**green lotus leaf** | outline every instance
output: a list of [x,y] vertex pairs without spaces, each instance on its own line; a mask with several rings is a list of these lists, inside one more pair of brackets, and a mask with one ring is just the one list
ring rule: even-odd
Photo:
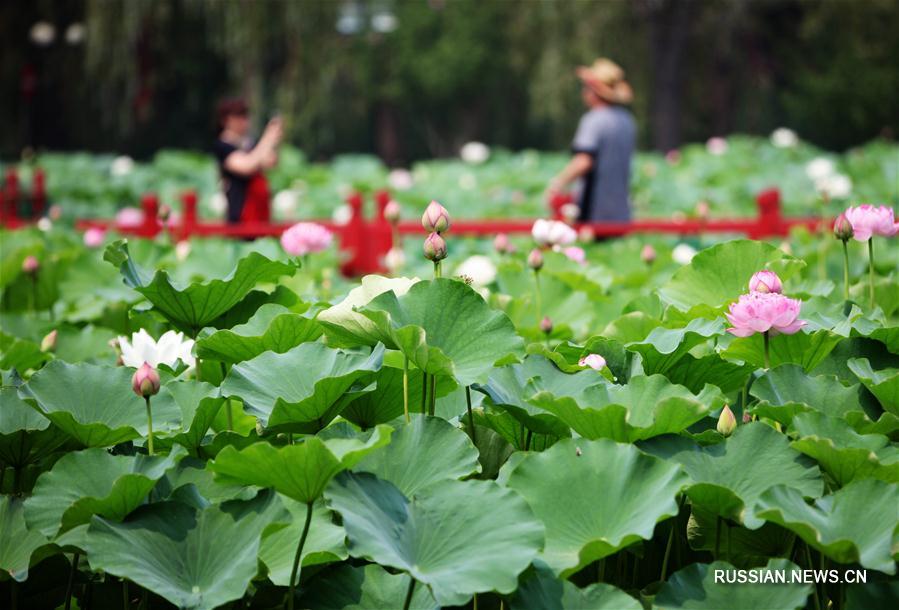
[[88,523],[94,514],[115,521],[120,521],[142,504],[159,479],[184,456],[184,448],[165,456],[151,457],[141,454],[131,456],[113,455],[101,447],[65,454],[49,471],[39,476],[32,495],[25,503],[25,516],[29,527],[52,539],[79,525]]
[[222,385],[222,396],[238,396],[245,402],[245,410],[261,419],[268,427],[312,423],[315,430],[325,427],[358,393],[373,390],[365,388],[382,365],[384,346],[378,345],[369,354],[332,349],[320,343],[303,343],[285,353],[264,352],[251,360],[234,365]]
[[266,351],[283,353],[302,343],[316,340],[322,333],[321,326],[314,320],[292,311],[280,304],[266,304],[261,306],[247,323],[230,329],[218,330],[198,339],[196,345],[198,358],[216,360],[231,364],[252,359]]
[[[583,346],[565,342],[560,344],[551,352],[543,354],[544,356],[551,359],[562,372],[570,373],[582,370],[578,363],[582,357],[592,353],[596,353],[603,357],[609,370],[612,374],[613,380],[619,383],[625,383],[629,377],[631,370],[631,361],[634,355],[627,351],[621,342],[601,336],[589,337]],[[562,357],[563,361],[558,358],[553,358],[550,354]],[[530,344],[529,349],[535,344]]]
[[867,418],[859,402],[857,385],[846,387],[834,376],[811,376],[796,364],[782,364],[767,371],[754,381],[749,393],[761,401],[752,407],[752,412],[760,416],[768,417],[784,424],[788,424],[796,414],[813,411],[836,417],[842,417],[854,423],[862,421]]
[[210,466],[215,473],[217,480],[227,483],[244,484],[273,488],[280,493],[296,501],[307,504],[318,498],[331,479],[342,470],[353,467],[368,453],[389,443],[393,430],[389,426],[379,425],[368,434],[357,438],[324,440],[317,437],[309,437],[296,444],[277,448],[265,442],[258,442],[240,450],[228,446],[220,452]]
[[166,270],[157,270],[152,277],[135,262],[129,253],[127,241],[121,240],[107,246],[103,258],[119,268],[126,284],[140,293],[172,322],[193,334],[233,307],[259,283],[276,282],[280,276],[295,274],[296,265],[271,260],[256,252],[252,252],[237,262],[235,268],[226,276],[220,279],[212,279],[204,283],[196,282],[186,286],[174,283]]
[[508,475],[507,486],[521,494],[546,526],[546,545],[540,557],[556,573],[566,578],[592,562],[612,554],[642,539],[651,539],[657,522],[678,513],[676,494],[689,481],[677,464],[667,463],[642,453],[633,446],[618,444],[609,440],[563,439],[544,452],[526,454]]
[[847,588],[845,609],[850,610],[894,610],[896,602],[899,597],[899,581],[894,579],[890,581],[872,582],[861,585],[849,585]]
[[847,364],[852,371],[872,394],[877,398],[884,410],[899,416],[899,368],[888,368],[875,371],[867,358],[855,358],[849,360]]
[[452,376],[462,386],[485,382],[491,366],[509,356],[523,352],[524,342],[516,333],[513,324],[505,314],[490,307],[477,292],[462,282],[448,278],[415,283],[406,294],[398,297],[394,292],[385,292],[357,311],[373,322],[387,346],[402,351],[418,368],[431,374]]
[[627,385],[597,384],[571,394],[555,395],[548,392],[539,392],[530,399],[532,403],[556,415],[580,435],[586,438],[611,438],[620,442],[632,442],[664,434],[681,432],[694,423],[704,418],[709,412],[721,408],[726,400],[718,388],[707,384],[697,396],[682,386],[672,384],[662,375],[631,377]]
[[687,311],[699,305],[714,309],[722,308],[748,290],[748,282],[754,273],[765,268],[776,271],[783,280],[787,280],[805,266],[805,262],[785,254],[782,250],[764,242],[749,240],[734,240],[707,248],[697,253],[689,265],[680,268],[658,292],[663,301],[683,311]]
[[91,568],[127,579],[164,598],[179,608],[197,610],[211,610],[243,596],[250,581],[257,574],[260,537],[265,527],[280,517],[283,510],[274,493],[264,492],[249,502],[235,501],[200,509],[176,502],[162,502],[145,506],[135,511],[124,523],[117,523],[94,516],[87,533],[86,548]]
[[[20,398],[16,387],[1,387],[0,392],[0,493],[9,493],[28,488],[24,483],[23,471],[32,466],[42,471],[41,464],[48,461],[52,463],[55,452],[77,444],[65,433],[52,425],[50,421],[29,404]],[[21,473],[13,473],[17,468]]]
[[[620,303],[608,304],[609,298],[591,298],[584,290],[573,287],[545,268],[540,275],[540,314],[555,320],[557,329],[564,328],[581,337],[602,324],[596,322],[597,315],[604,309],[609,310],[609,317],[613,317],[620,309]],[[504,310],[516,327],[531,340],[540,340],[544,337],[538,329],[539,318],[537,316],[536,288],[532,270],[519,265],[518,278],[514,283],[521,287],[513,292],[507,289],[506,273],[500,268],[498,283],[502,292],[518,296],[506,303]],[[582,283],[580,288],[588,287]]]
[[[259,557],[268,569],[268,577],[275,585],[288,586],[298,543],[305,523],[307,508],[304,504],[282,497],[282,502],[291,515],[291,521],[287,527],[272,527],[273,532],[263,534]],[[322,500],[317,500],[314,505],[309,529],[302,553],[300,566],[310,566],[339,561],[348,558],[344,542],[345,532],[343,528],[332,523],[331,511],[327,509]]]
[[329,345],[348,347],[363,345],[373,346],[379,342],[385,342],[386,337],[372,320],[355,310],[366,305],[376,297],[386,292],[392,292],[398,296],[404,295],[419,280],[415,278],[388,278],[376,275],[363,276],[359,286],[351,290],[343,301],[319,313],[317,319],[323,328]]
[[664,374],[693,348],[707,341],[712,337],[724,335],[724,323],[722,318],[706,319],[697,317],[682,328],[667,328],[659,326],[650,331],[644,339],[626,344],[627,350],[642,354],[643,370],[648,374]]
[[0,498],[0,572],[7,575],[20,582],[25,581],[28,577],[28,572],[34,552],[47,543],[47,539],[37,531],[27,528],[24,516],[22,500],[13,496],[3,495]]
[[686,493],[694,504],[721,516],[742,524],[751,529],[756,529],[764,523],[754,512],[760,495],[773,486],[781,484],[797,489],[804,497],[821,497],[824,485],[819,469],[810,459],[791,448],[787,438],[761,421],[737,426],[736,431],[722,443],[701,448],[691,440],[680,437],[660,437],[641,444],[641,449],[660,458],[682,464],[692,482]]
[[554,414],[548,413],[529,400],[538,392],[563,393],[583,391],[589,387],[605,382],[594,370],[581,370],[572,374],[563,373],[550,361],[543,356],[531,354],[526,357],[522,363],[493,368],[485,384],[475,384],[473,388],[485,394],[490,404],[505,411],[530,430],[540,434],[551,434],[557,436],[570,436],[569,426]]
[[[784,559],[771,559],[764,568],[753,568],[746,576],[747,580],[751,578],[756,582],[737,583],[715,582],[716,572],[723,577],[723,571],[735,570],[734,566],[726,562],[717,561],[710,564],[694,563],[672,575],[653,600],[653,607],[662,610],[790,610],[798,610],[805,607],[806,600],[812,591],[812,585],[789,583],[790,571],[800,569],[796,565]],[[787,583],[774,582],[775,575],[781,571],[786,571]]]
[[538,560],[533,570],[529,570],[522,578],[523,582],[510,599],[510,610],[642,610],[643,606],[635,599],[616,587],[603,583],[592,584],[582,589],[568,581],[557,578],[551,569]]
[[38,342],[20,338],[5,332],[0,331],[0,368],[7,369],[15,369],[24,374],[29,370],[39,368],[44,363],[52,359],[51,355],[40,350],[40,346]]
[[895,559],[899,558],[899,485],[870,479],[855,481],[832,494],[818,499],[810,506],[799,491],[783,486],[776,486],[761,495],[757,512],[758,516],[781,525],[797,533],[801,538],[836,562],[845,564],[860,563],[863,567],[891,574],[896,574]]
[[226,400],[219,395],[219,388],[208,383],[191,380],[177,380],[163,385],[159,395],[170,397],[173,403],[180,409],[182,426],[181,432],[175,433],[170,439],[175,443],[180,444],[196,453],[219,411]]
[[810,412],[794,416],[790,431],[799,438],[791,443],[792,447],[816,460],[821,468],[826,472],[841,486],[845,485],[854,480],[870,478],[899,483],[899,448],[890,443],[889,437],[878,434],[859,434],[847,423],[843,420],[820,413]]
[[[299,608],[314,608],[318,610],[396,610],[403,607],[408,589],[410,578],[407,574],[391,574],[379,565],[369,564],[362,567],[355,567],[348,565],[341,565],[320,575],[306,586],[299,601]],[[440,608],[426,587],[416,586],[408,606],[408,610],[439,610]]]
[[[144,400],[133,393],[130,382],[135,370],[130,368],[94,365],[85,363],[71,364],[57,360],[43,367],[21,388],[22,395],[35,401],[39,410],[57,426],[87,447],[104,447],[145,436],[147,431],[147,418]],[[162,393],[151,400],[155,434],[181,429],[181,411],[170,398]]]
[[[792,335],[779,335],[770,339],[770,363],[772,367],[786,363],[798,364],[807,371],[813,371],[844,338],[827,330],[819,330],[812,332],[798,332]],[[765,368],[763,335],[757,333],[749,337],[734,339],[721,354],[726,358],[749,363],[758,368]]]
[[374,474],[380,479],[392,482],[406,497],[411,497],[420,489],[434,482],[461,478],[479,471],[478,452],[467,434],[441,418],[416,415],[410,424],[401,423],[393,434],[389,445],[364,457],[353,469],[357,472],[368,472]]
[[352,556],[365,558],[382,565],[406,571],[420,583],[429,587],[439,605],[463,605],[477,592],[496,591],[505,595],[517,589],[517,576],[528,566],[543,544],[543,527],[523,499],[514,492],[491,481],[440,481],[420,490],[410,498],[405,497],[394,485],[369,473],[344,472],[337,476],[327,490],[326,497],[331,507],[341,515],[347,534],[349,551]]
[[706,384],[714,385],[726,393],[741,391],[751,374],[756,370],[754,366],[727,361],[717,354],[708,354],[699,358],[687,353],[675,362],[666,370],[665,375],[671,382],[684,386],[694,393],[700,393]]

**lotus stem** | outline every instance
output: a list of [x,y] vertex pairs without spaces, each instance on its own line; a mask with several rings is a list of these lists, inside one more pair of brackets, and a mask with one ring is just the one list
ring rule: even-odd
[[293,563],[289,586],[288,599],[288,609],[293,610],[295,605],[295,590],[298,571],[303,548],[307,537],[311,522],[313,507],[313,502],[308,502],[306,516],[303,530],[299,542]]
[[429,415],[434,417],[436,410],[436,375],[430,375],[429,392]]
[[763,334],[764,350],[764,366],[766,370],[770,369],[770,339],[769,332],[765,331]]
[[716,561],[719,559],[720,547],[720,543],[722,523],[722,519],[720,515],[716,519],[716,531],[714,552],[714,556]]
[[530,448],[532,439],[532,430],[528,429],[526,435],[525,445],[524,450],[529,452]]
[[604,582],[605,578],[606,559],[604,558],[599,561],[597,567],[597,582]]
[[442,277],[441,262],[439,261],[435,261],[434,264],[434,277],[435,279],[440,278]]
[[874,279],[874,258],[873,235],[868,241],[869,267],[869,292],[870,306],[873,311],[875,304]]
[[128,588],[128,580],[123,578],[122,581],[123,608],[123,610],[130,610],[130,604]]
[[534,270],[535,286],[535,296],[536,318],[538,329],[542,319],[542,305],[540,289],[539,274],[539,270]]
[[473,419],[472,406],[470,390],[470,386],[466,386],[466,395],[468,416],[469,422],[470,434],[473,444],[477,445],[476,438],[475,425]]
[[408,356],[404,357],[403,380],[403,401],[405,418],[407,423],[411,422],[409,411],[409,361]]
[[145,401],[148,423],[148,454],[152,457],[154,454],[154,441],[153,430],[152,415],[150,401],[150,396],[146,396]]
[[70,610],[73,591],[75,574],[77,571],[77,567],[80,556],[80,552],[75,552],[72,559],[71,569],[70,571],[66,589],[66,598],[64,606],[64,610]]
[[410,574],[410,581],[403,606],[403,610],[408,610],[410,606],[416,582],[415,578]]
[[[821,610],[821,605],[818,590],[817,584],[813,584],[813,593],[815,604],[816,610]],[[808,564],[808,569],[814,569],[812,561],[810,548],[807,542],[805,544],[806,556]]]
[[849,301],[849,260],[848,243],[845,239],[842,242],[843,247],[844,261],[844,301]]
[[428,376],[426,372],[422,370],[422,387],[421,412],[423,415],[427,413],[426,409],[427,401],[427,386]]

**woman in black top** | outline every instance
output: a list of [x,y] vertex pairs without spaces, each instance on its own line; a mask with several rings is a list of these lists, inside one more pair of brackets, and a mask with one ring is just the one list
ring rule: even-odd
[[247,104],[241,99],[229,99],[219,103],[218,116],[220,132],[214,148],[219,167],[227,202],[227,222],[233,224],[243,221],[268,222],[268,190],[262,170],[270,168],[277,163],[277,147],[282,139],[283,129],[280,116],[270,120],[258,142],[253,146],[248,137],[250,125]]

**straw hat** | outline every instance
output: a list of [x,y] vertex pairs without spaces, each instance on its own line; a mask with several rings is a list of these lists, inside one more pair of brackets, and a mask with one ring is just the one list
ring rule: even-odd
[[616,104],[630,104],[633,99],[633,92],[631,87],[625,79],[624,70],[614,62],[605,58],[599,58],[594,61],[592,65],[579,67],[576,72],[578,77],[600,97],[609,102]]

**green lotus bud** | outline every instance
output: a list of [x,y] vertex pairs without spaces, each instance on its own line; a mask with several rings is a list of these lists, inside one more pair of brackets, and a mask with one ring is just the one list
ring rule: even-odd
[[734,431],[737,425],[735,417],[729,406],[725,405],[720,414],[719,417],[716,428],[720,434],[726,437],[731,435]]
[[57,340],[58,331],[55,329],[49,333],[42,339],[40,348],[42,352],[50,352],[55,351]]

